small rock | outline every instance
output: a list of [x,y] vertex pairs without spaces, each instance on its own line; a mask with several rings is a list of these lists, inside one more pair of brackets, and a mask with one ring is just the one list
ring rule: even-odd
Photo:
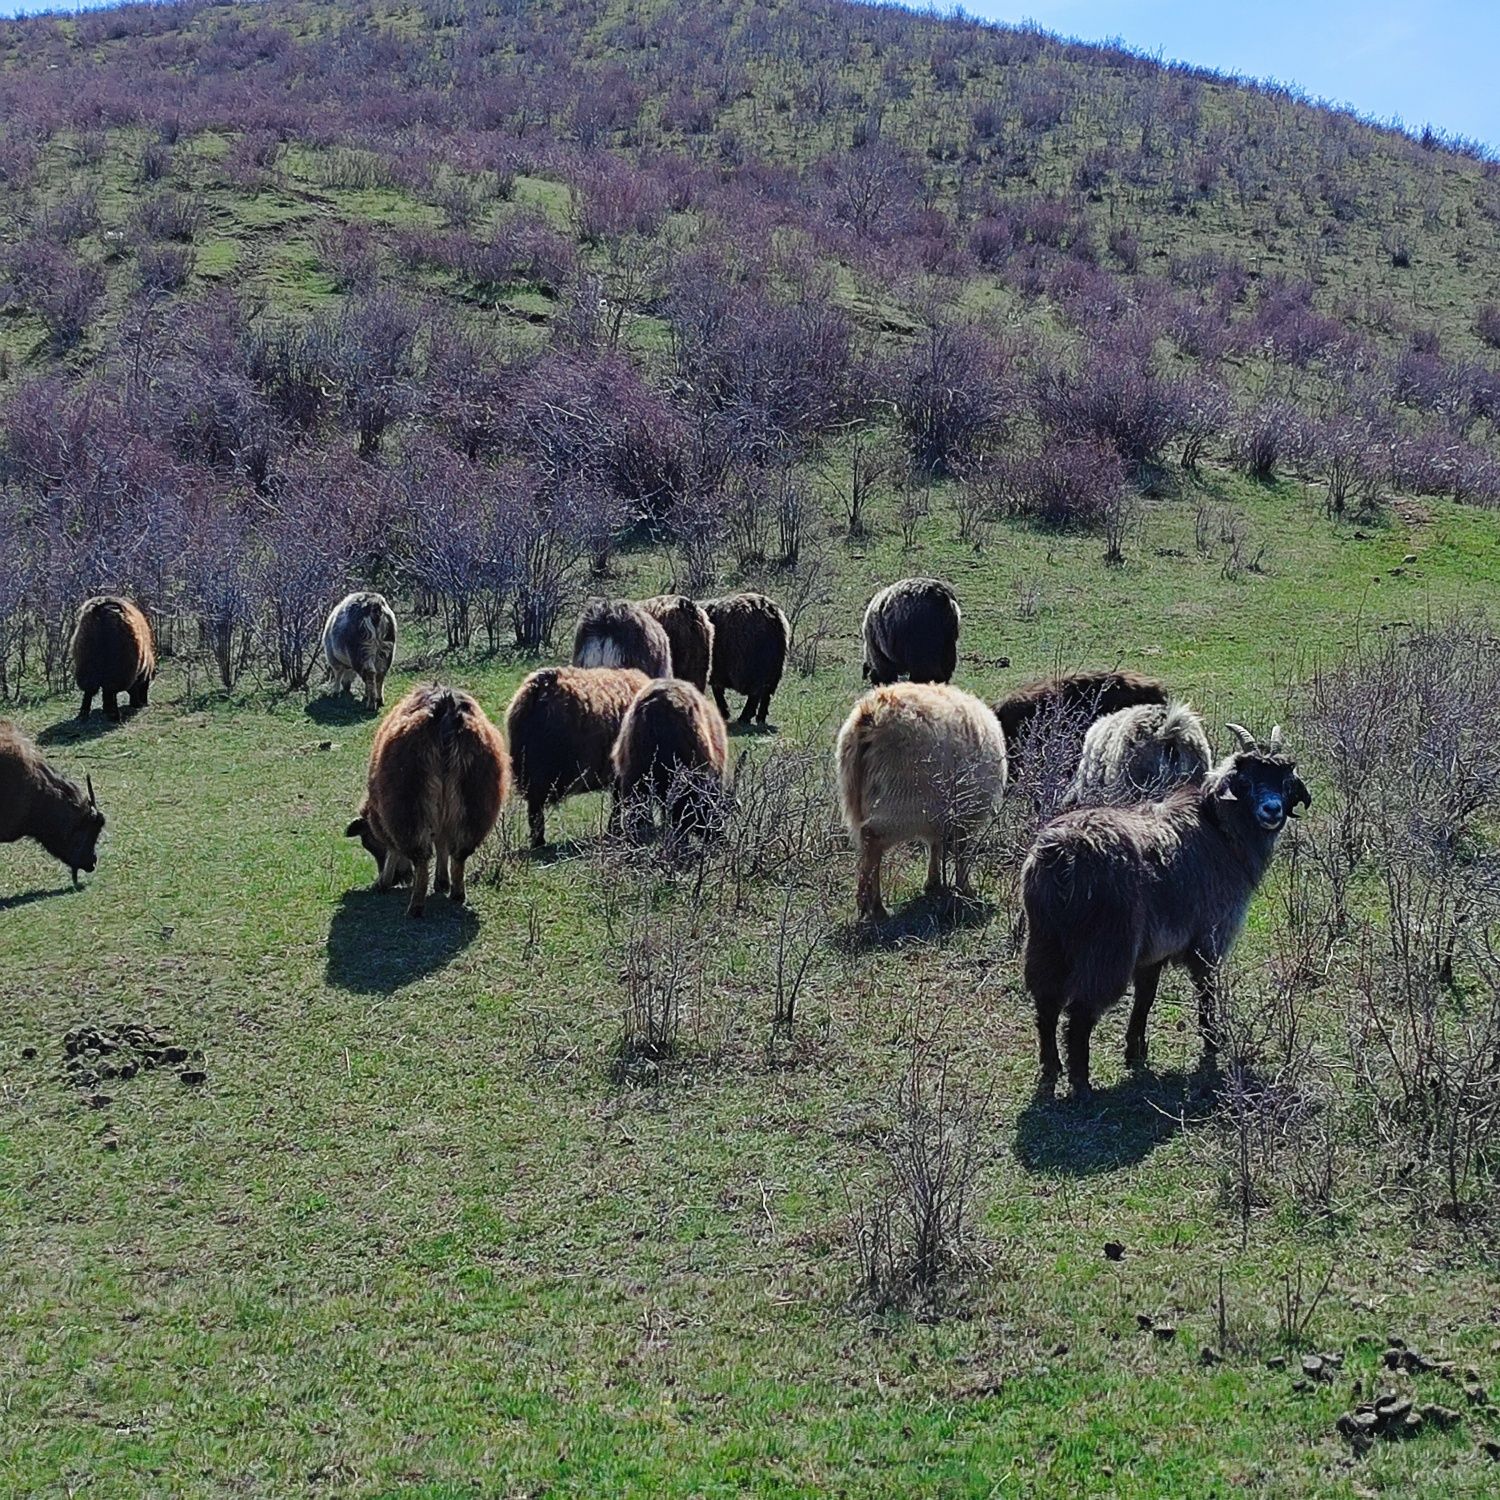
[[1207,1368],[1222,1362],[1222,1357],[1218,1351],[1211,1346],[1205,1346],[1200,1350],[1199,1363]]
[[1500,1443],[1490,1439],[1486,1439],[1480,1443],[1480,1448],[1489,1458],[1495,1461],[1500,1461]]
[[1484,1387],[1476,1382],[1471,1381],[1465,1384],[1464,1393],[1471,1405],[1483,1406],[1488,1404],[1488,1394]]
[[120,1144],[118,1135],[110,1128],[101,1134],[99,1138],[99,1144],[102,1149],[109,1152],[114,1152],[118,1150]]
[[1420,1409],[1420,1416],[1428,1423],[1442,1430],[1449,1430],[1461,1424],[1462,1420],[1461,1414],[1457,1411],[1437,1403],[1426,1403]]
[[1125,1253],[1125,1246],[1121,1243],[1113,1240],[1104,1242],[1103,1251],[1105,1258],[1113,1262],[1121,1261]]
[[1337,1430],[1345,1436],[1357,1438],[1372,1436],[1376,1428],[1377,1420],[1374,1414],[1369,1412],[1344,1413],[1338,1420]]
[[122,1079],[128,1080],[135,1077],[139,1069],[139,1064],[134,1061],[130,1061],[121,1065],[118,1070],[118,1076]]
[[331,740],[324,740],[319,742],[317,747],[319,751],[328,751],[332,749],[333,743]]
[[1051,1357],[1056,1358],[1062,1358],[1069,1354],[1069,1345],[1064,1342],[1060,1342],[1053,1347],[1051,1351]]
[[1426,1424],[1423,1417],[1419,1412],[1413,1411],[1407,1413],[1397,1435],[1404,1437],[1412,1437],[1421,1432]]
[[1151,1330],[1153,1337],[1160,1341],[1169,1343],[1174,1340],[1177,1332],[1176,1326],[1158,1323],[1153,1326]]
[[1392,1347],[1385,1350],[1383,1356],[1383,1362],[1386,1368],[1394,1370],[1400,1368],[1403,1360],[1403,1350],[1397,1347]]
[[37,1056],[37,1048],[34,1046],[26,1046],[21,1048],[20,1055],[23,1060],[34,1060]]
[[1304,1375],[1313,1380],[1323,1379],[1324,1374],[1324,1361],[1320,1356],[1313,1354],[1302,1356],[1301,1367]]
[[1266,1368],[1270,1370],[1281,1370],[1286,1368],[1287,1360],[1285,1356],[1279,1355],[1269,1357],[1266,1361]]
[[1422,1373],[1431,1372],[1435,1367],[1435,1363],[1416,1350],[1408,1348],[1402,1354],[1400,1362],[1402,1367],[1413,1373]]
[[1312,1389],[1312,1382],[1306,1379],[1297,1379],[1292,1384],[1291,1389],[1294,1394],[1303,1394]]
[[1416,554],[1409,553],[1403,556],[1402,561],[1403,564],[1409,564],[1417,562],[1418,558]]
[[188,1049],[180,1046],[169,1046],[160,1053],[160,1061],[170,1065],[176,1065],[187,1061],[189,1056]]
[[86,1101],[91,1108],[102,1109],[109,1107],[113,1102],[112,1096],[101,1093],[96,1093],[89,1096]]
[[1326,1352],[1320,1355],[1326,1367],[1331,1371],[1342,1370],[1344,1362],[1342,1352]]
[[1152,1329],[1154,1325],[1154,1318],[1151,1314],[1142,1312],[1137,1312],[1136,1317],[1138,1328],[1144,1331],[1148,1331]]
[[181,1071],[178,1075],[181,1082],[186,1085],[195,1086],[202,1085],[206,1080],[206,1073],[198,1069],[188,1069]]

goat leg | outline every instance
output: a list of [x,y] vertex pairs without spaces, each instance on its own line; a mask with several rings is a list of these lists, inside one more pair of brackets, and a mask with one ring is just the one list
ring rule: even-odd
[[1147,1024],[1150,1010],[1157,994],[1162,965],[1159,964],[1137,971],[1134,981],[1134,1002],[1126,1033],[1125,1060],[1128,1067],[1143,1067],[1148,1061]]

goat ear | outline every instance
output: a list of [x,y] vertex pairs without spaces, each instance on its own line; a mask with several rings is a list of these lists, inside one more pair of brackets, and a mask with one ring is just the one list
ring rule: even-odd
[[349,823],[345,830],[345,837],[359,837],[363,835],[367,827],[366,820],[360,816]]
[[1226,725],[1227,730],[1238,739],[1240,752],[1248,752],[1256,749],[1256,742],[1254,737],[1244,726],[1229,721]]
[[1300,805],[1310,808],[1312,804],[1312,798],[1309,790],[1302,778],[1294,775],[1291,784],[1291,800],[1292,815],[1296,816],[1295,808]]

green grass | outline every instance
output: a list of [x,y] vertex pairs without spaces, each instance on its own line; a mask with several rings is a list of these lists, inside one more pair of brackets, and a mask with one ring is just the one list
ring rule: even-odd
[[[577,799],[553,822],[562,857],[531,860],[516,809],[476,864],[468,915],[437,899],[422,925],[367,888],[374,867],[341,829],[359,798],[374,721],[356,710],[249,687],[226,699],[172,662],[149,710],[116,729],[72,727],[69,697],[25,702],[18,716],[68,771],[91,773],[110,818],[99,869],[77,892],[34,845],[0,848],[0,1360],[0,1492],[19,1495],[935,1495],[1488,1494],[1498,1471],[1473,1440],[1500,1434],[1490,1415],[1355,1459],[1332,1429],[1356,1382],[1375,1389],[1383,1337],[1394,1332],[1500,1381],[1491,1317],[1500,1280],[1481,1240],[1355,1199],[1322,1225],[1277,1206],[1241,1229],[1221,1200],[1217,1150],[1192,1083],[1197,1038],[1179,985],[1168,985],[1153,1019],[1154,1074],[1123,1081],[1115,1016],[1101,1028],[1094,1106],[1035,1105],[1033,1028],[1007,939],[1009,913],[884,949],[849,943],[853,860],[791,874],[811,902],[826,879],[837,902],[790,1043],[769,1036],[778,881],[750,890],[741,909],[644,859],[625,866],[598,853],[599,798]],[[931,569],[954,580],[966,609],[961,684],[989,694],[1055,663],[1117,662],[1162,672],[1212,715],[1268,726],[1290,677],[1382,626],[1500,599],[1500,522],[1440,504],[1422,521],[1334,529],[1298,485],[1272,490],[1210,478],[1265,550],[1263,570],[1231,577],[1193,545],[1198,494],[1149,506],[1124,569],[1104,565],[1101,542],[999,526],[981,550],[954,545],[942,495],[910,554],[889,525],[859,548],[830,535],[829,648],[815,677],[790,676],[772,707],[782,743],[825,748],[857,691],[858,610],[877,581]],[[985,1104],[977,1206],[983,1255],[935,1322],[854,1311],[844,1218],[871,1183],[915,1032],[931,1038]],[[644,909],[704,935],[709,983],[680,1058],[655,1088],[614,1082],[623,942]],[[95,1110],[62,1078],[62,1036],[71,1026],[139,1019],[206,1053],[207,1084],[194,1090],[165,1070],[102,1086],[114,1102]],[[1282,1273],[1335,1271],[1308,1340],[1346,1355],[1339,1381],[1298,1394],[1274,1355]],[[468,685],[497,717],[530,661],[414,655],[408,639],[390,700],[420,674]],[[627,556],[616,590],[643,593],[668,581],[664,558]],[[1236,969],[1253,975],[1275,906],[1263,895]],[[1198,1363],[1216,1331],[1222,1272],[1232,1339],[1223,1365]],[[896,862],[895,901],[916,895],[915,858]],[[1171,1344],[1137,1331],[1138,1311],[1179,1327]],[[1463,1404],[1446,1381],[1421,1376],[1421,1398]],[[739,755],[767,755],[767,741],[736,737]]]

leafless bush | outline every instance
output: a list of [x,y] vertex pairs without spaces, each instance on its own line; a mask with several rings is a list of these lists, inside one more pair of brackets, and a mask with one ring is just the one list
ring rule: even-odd
[[979,1162],[980,1131],[989,1100],[974,1096],[954,1079],[947,1052],[933,1061],[914,1048],[913,1060],[899,1089],[897,1120],[885,1140],[883,1180],[872,1201],[851,1213],[849,1230],[859,1276],[855,1300],[875,1310],[919,1304],[931,1307],[941,1304],[943,1294],[972,1260],[971,1220]]
[[324,221],[313,230],[312,241],[313,249],[320,265],[329,276],[335,290],[364,293],[372,290],[378,278],[379,262],[377,245],[368,227],[360,222],[340,223]]
[[677,1050],[684,1008],[702,1003],[704,972],[701,938],[686,920],[641,911],[633,917],[625,946],[621,976],[623,991],[623,1029],[614,1070],[621,1081],[654,1082],[659,1078],[662,1065],[670,1061]]

